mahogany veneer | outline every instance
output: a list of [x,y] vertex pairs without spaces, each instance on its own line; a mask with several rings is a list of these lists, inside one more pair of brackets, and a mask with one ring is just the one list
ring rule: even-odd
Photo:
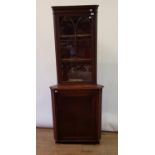
[[54,134],[55,142],[60,143],[99,143],[101,135],[101,114],[102,86],[96,84],[96,40],[97,36],[96,32],[97,24],[97,5],[89,5],[85,6],[57,6],[53,7],[55,40],[56,54],[57,69],[58,85],[50,86],[52,98],[53,120],[54,124]]

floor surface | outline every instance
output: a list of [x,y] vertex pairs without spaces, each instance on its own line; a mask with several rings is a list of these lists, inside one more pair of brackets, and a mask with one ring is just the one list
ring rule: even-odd
[[102,132],[102,134],[100,144],[60,144],[55,144],[53,136],[53,129],[39,128],[37,128],[36,131],[36,150],[37,154],[35,155],[117,155],[118,149],[117,151],[118,142],[117,144],[118,135],[117,133],[109,132]]

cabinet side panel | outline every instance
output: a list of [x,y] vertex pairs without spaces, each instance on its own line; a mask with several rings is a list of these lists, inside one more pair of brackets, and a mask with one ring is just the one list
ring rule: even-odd
[[59,49],[58,39],[59,29],[58,30],[59,23],[58,22],[59,16],[53,13],[53,17],[54,29],[55,45],[56,60],[57,72],[57,82],[60,83],[60,68],[59,70],[60,64],[60,60],[59,59],[60,55],[59,52],[60,54]]
[[57,118],[56,113],[57,115],[56,106],[56,99],[55,101],[56,98],[54,90],[51,90],[52,106],[53,118],[53,124],[54,134],[54,138],[57,142],[58,137],[57,132]]
[[97,139],[100,139],[101,137],[101,121],[102,115],[101,117],[102,113],[101,115],[102,105],[102,89],[99,89],[97,94],[96,97],[96,110],[97,118],[96,116],[97,130],[97,134],[96,132]]

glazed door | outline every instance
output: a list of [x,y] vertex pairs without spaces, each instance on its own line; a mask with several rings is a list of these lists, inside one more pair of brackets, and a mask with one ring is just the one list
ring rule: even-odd
[[83,83],[90,83],[94,81],[95,81],[95,41],[94,31],[96,22],[95,17],[93,12],[88,12],[88,13],[77,15],[73,13],[73,15],[61,15],[57,16],[56,24],[57,30],[57,38],[58,40],[57,44],[58,44],[57,48],[58,52],[58,68],[59,72],[58,77],[60,83],[74,83],[78,82]]
[[69,90],[65,91],[59,91],[55,93],[55,106],[56,110],[57,134],[57,139],[60,141],[68,141],[72,142],[72,139],[74,142],[83,141],[92,141],[97,139],[98,125],[97,127],[98,121],[97,123],[98,115],[97,108],[99,103],[98,100],[97,93],[94,91],[87,91],[89,90],[82,91]]

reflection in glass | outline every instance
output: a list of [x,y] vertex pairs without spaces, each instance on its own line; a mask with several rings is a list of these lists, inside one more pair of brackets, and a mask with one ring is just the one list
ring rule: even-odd
[[74,40],[62,40],[61,43],[61,56],[62,58],[73,57],[77,55],[76,49],[75,46]]
[[64,58],[74,57],[81,58],[90,58],[90,54],[92,49],[90,48],[91,46],[90,47],[91,41],[91,39],[87,38],[89,39],[85,39],[86,38],[82,39],[78,39],[76,43],[76,46],[74,40],[62,40],[61,43],[61,57]]

